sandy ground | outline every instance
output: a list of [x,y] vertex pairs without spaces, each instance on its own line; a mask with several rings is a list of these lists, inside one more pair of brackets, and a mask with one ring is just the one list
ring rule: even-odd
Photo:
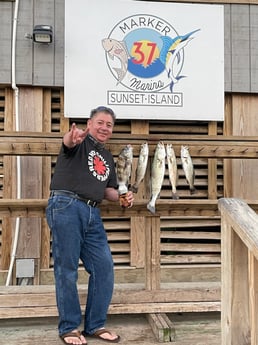
[[[60,345],[64,343],[59,339],[57,331],[57,318],[44,318],[42,319],[26,319],[0,320],[0,345]],[[220,345],[220,317],[219,313],[211,313],[207,314],[167,314],[175,327],[176,336],[175,341],[169,343],[175,345]],[[140,345],[163,344],[169,344],[167,343],[160,343],[155,337],[145,315],[134,314],[136,315],[109,315],[106,327],[113,330],[121,336],[120,344],[127,345],[131,344]],[[89,345],[105,344],[106,342],[94,339],[87,339]]]

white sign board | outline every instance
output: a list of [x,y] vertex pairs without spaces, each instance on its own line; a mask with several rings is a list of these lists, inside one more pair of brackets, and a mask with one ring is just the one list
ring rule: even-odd
[[110,106],[115,112],[118,118],[135,119],[218,120],[223,120],[224,116],[224,29],[223,6],[211,4],[191,4],[122,0],[100,0],[96,1],[84,0],[65,0],[65,117],[88,117],[90,110],[100,105]]

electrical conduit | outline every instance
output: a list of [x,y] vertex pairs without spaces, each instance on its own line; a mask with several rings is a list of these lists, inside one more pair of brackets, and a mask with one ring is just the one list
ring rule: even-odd
[[[15,4],[13,21],[12,40],[12,89],[14,90],[15,100],[15,126],[16,126],[15,130],[18,131],[20,130],[19,125],[19,90],[16,84],[16,46],[17,24],[18,16],[19,0],[15,0]],[[9,268],[6,282],[6,286],[9,286],[10,284],[15,259],[18,242],[20,226],[20,218],[16,218],[15,229],[12,250],[11,259]],[[21,199],[21,157],[17,155],[17,199]]]

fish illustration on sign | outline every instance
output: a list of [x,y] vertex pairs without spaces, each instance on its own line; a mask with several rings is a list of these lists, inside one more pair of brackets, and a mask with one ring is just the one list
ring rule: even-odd
[[114,60],[115,56],[119,60],[121,64],[120,68],[114,67],[113,68],[117,75],[117,84],[119,84],[124,78],[127,72],[128,66],[128,60],[130,57],[129,52],[128,54],[127,48],[124,42],[109,38],[104,38],[102,41],[102,45],[104,49],[108,55],[110,59]]
[[192,35],[201,29],[197,29],[185,35],[180,35],[173,38],[166,36],[161,36],[161,41],[162,39],[163,45],[160,54],[160,60],[164,65],[167,71],[168,78],[172,79],[171,80],[170,87],[170,91],[173,92],[173,87],[180,79],[186,77],[180,74],[184,63],[182,55],[182,51],[185,46],[193,39]]

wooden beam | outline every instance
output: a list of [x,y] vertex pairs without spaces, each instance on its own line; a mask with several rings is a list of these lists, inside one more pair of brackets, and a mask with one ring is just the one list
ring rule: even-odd
[[[156,205],[157,213],[155,217],[165,216],[179,218],[177,217],[186,216],[196,218],[211,216],[214,217],[219,217],[220,215],[218,208],[218,200],[192,200],[186,199],[184,200],[157,200]],[[0,212],[1,216],[16,217],[45,217],[45,209],[47,205],[47,199],[0,199]],[[100,206],[101,212],[103,217],[129,217],[138,215],[148,217],[148,216],[153,217],[153,215],[148,211],[146,206],[148,201],[146,200],[135,201],[133,207],[128,209],[122,209],[119,204],[106,201],[103,201]],[[258,200],[246,200],[245,202],[256,212],[258,212]]]
[[[181,145],[185,145],[189,146],[192,157],[205,158],[258,158],[258,137],[256,136],[207,136],[177,136],[163,135],[162,139],[165,143],[172,142],[177,156],[180,156]],[[5,131],[0,133],[0,155],[24,155],[47,156],[57,155],[59,152],[63,134],[24,132],[18,133]],[[130,137],[130,142],[133,147],[135,157],[139,155],[140,147],[143,142],[147,141],[149,145],[149,155],[153,156],[157,143],[160,139],[160,135],[136,135],[132,134]],[[123,147],[128,144],[128,139],[125,139],[123,135],[114,133],[112,138],[105,146],[111,151],[114,156],[118,155]]]
[[[151,313],[180,312],[187,311],[192,312],[209,311],[213,310],[216,311],[220,310],[220,283],[204,282],[197,282],[193,283],[180,283],[164,284],[165,288],[153,291],[145,290],[142,284],[116,284],[113,296],[109,310],[109,314],[132,313]],[[29,286],[7,286],[0,287],[0,319],[10,318],[52,316],[57,315],[55,293],[55,289],[54,285],[33,285]],[[87,297],[87,285],[79,285],[78,289],[82,311]]]
[[147,319],[157,340],[160,342],[168,342],[175,341],[175,337],[176,333],[175,331],[175,327],[168,317],[165,313],[150,313],[152,314],[147,314]]

